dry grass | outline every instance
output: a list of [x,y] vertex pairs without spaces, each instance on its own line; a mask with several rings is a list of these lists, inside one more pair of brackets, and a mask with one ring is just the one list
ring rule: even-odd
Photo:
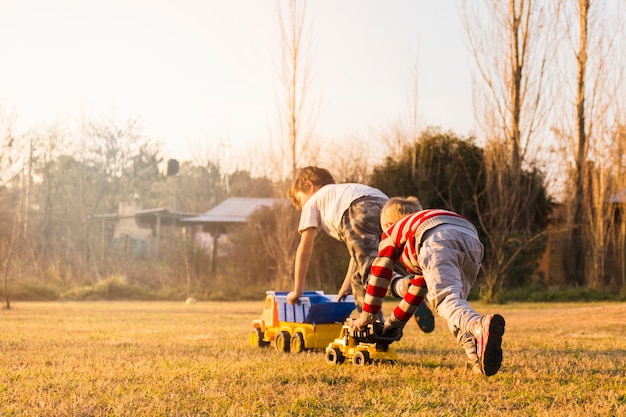
[[577,304],[513,304],[501,306],[473,305],[481,312],[500,312],[507,320],[504,348],[506,358],[499,374],[489,378],[465,372],[461,352],[439,318],[435,332],[423,335],[411,322],[402,341],[394,345],[402,363],[357,367],[349,363],[338,366],[326,365],[323,354],[314,352],[288,355],[249,346],[250,321],[260,316],[263,300],[256,302],[186,304],[181,302],[15,303],[11,310],[0,310],[0,416],[392,416],[592,416],[625,416],[626,408],[626,304],[609,303]]

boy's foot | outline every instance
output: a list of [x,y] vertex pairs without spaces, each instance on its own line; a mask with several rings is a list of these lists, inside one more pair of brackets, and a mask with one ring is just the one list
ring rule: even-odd
[[494,375],[500,368],[502,360],[502,351],[501,347],[503,334],[505,329],[505,321],[503,317],[498,314],[483,316],[477,324],[477,327],[474,333],[476,340],[478,358],[482,372],[488,376]]
[[414,314],[414,318],[416,323],[419,327],[424,333],[429,333],[433,331],[435,327],[435,319],[433,313],[425,302],[422,302]]

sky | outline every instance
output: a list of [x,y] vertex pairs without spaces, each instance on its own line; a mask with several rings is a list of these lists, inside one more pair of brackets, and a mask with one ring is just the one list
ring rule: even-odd
[[[276,97],[279,42],[275,0],[0,0],[0,105],[11,108],[18,115],[18,126],[31,127],[59,121],[70,125],[87,116],[94,119],[141,120],[144,134],[163,142],[165,156],[188,161],[199,143],[209,147],[227,146],[231,155],[267,143],[271,127],[276,124]],[[417,68],[421,122],[425,126],[436,126],[465,135],[471,132],[473,124],[468,53],[454,0],[316,0],[308,2],[308,16],[313,43],[311,96],[320,102],[316,134],[329,142],[359,135],[373,141],[372,132],[394,124],[408,112],[410,93]]]

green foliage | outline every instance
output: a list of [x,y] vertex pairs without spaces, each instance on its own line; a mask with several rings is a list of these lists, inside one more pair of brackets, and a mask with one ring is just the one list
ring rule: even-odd
[[[490,300],[495,301],[503,284],[514,286],[524,285],[534,276],[537,264],[545,249],[546,237],[538,237],[547,226],[553,203],[548,196],[541,173],[534,168],[521,173],[520,184],[523,206],[513,207],[512,223],[506,224],[507,230],[499,230],[503,206],[493,207],[494,190],[489,188],[487,178],[488,170],[494,168],[487,165],[483,150],[474,144],[474,138],[461,138],[450,132],[444,133],[437,130],[426,130],[415,143],[405,146],[397,158],[388,157],[382,165],[374,168],[371,184],[391,196],[413,195],[418,197],[424,208],[441,208],[454,211],[465,216],[474,223],[485,246],[486,253],[483,272],[488,271],[498,277],[496,281],[488,280],[487,284],[492,287],[487,293]],[[498,196],[494,200],[511,198],[506,195]]]
[[549,226],[551,219],[551,214],[556,206],[556,202],[547,192],[545,174],[539,171],[536,167],[530,169],[522,172],[522,183],[525,188],[532,197],[526,202],[524,214],[525,213],[524,221],[526,225],[530,225],[530,231],[543,231]]
[[484,165],[482,149],[475,145],[472,138],[462,139],[450,132],[442,133],[436,130],[426,130],[415,143],[405,146],[398,160],[388,156],[382,165],[374,168],[370,184],[391,196],[403,196],[412,195],[417,196],[424,208],[442,208],[458,212],[476,223],[476,198],[484,186]]
[[511,260],[510,266],[504,271],[506,284],[506,288],[511,288],[522,287],[529,284],[535,278],[538,264],[540,259],[545,252],[547,241],[547,235],[543,234],[533,240],[533,236],[528,233],[523,233],[518,237],[514,237],[507,242],[504,253],[507,258]]

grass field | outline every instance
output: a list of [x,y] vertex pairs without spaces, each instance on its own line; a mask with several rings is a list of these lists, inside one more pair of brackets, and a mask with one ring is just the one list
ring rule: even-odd
[[[253,302],[200,302],[189,306],[181,302],[14,303],[11,310],[0,310],[0,416],[438,416],[626,416],[626,303],[512,304],[492,306],[473,303],[478,312],[500,312],[507,320],[502,371],[490,378],[465,371],[462,354],[439,317],[434,332],[426,335],[410,322],[403,339],[393,345],[401,359],[400,363],[357,367],[350,363],[335,366],[326,364],[323,353],[280,354],[272,348],[263,349],[250,346],[251,321],[260,317],[264,300]],[[385,310],[393,307],[394,301],[386,301]]]

